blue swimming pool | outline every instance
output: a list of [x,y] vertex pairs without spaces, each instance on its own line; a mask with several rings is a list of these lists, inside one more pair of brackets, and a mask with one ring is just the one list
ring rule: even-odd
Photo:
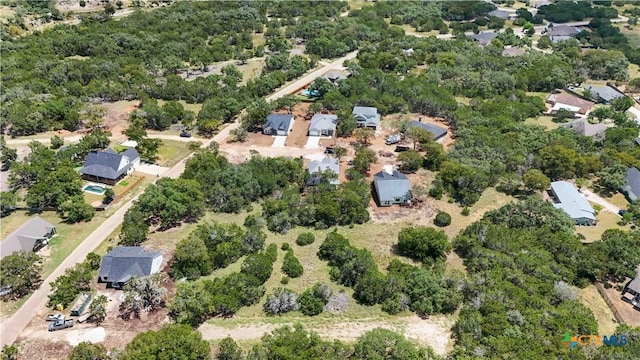
[[93,184],[88,184],[90,185],[86,185],[83,189],[84,191],[99,195],[103,195],[106,190],[105,188],[99,185]]
[[301,94],[308,97],[315,97],[319,96],[319,92],[316,90],[310,90],[306,89],[302,91],[301,90]]

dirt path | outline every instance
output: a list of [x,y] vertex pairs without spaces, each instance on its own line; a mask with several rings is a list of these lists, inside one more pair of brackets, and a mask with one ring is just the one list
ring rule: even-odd
[[[311,321],[302,324],[307,330],[317,332],[323,339],[334,339],[352,343],[363,334],[376,328],[383,328],[398,332],[423,346],[431,347],[437,354],[445,355],[452,345],[450,330],[453,322],[445,317],[434,317],[430,319],[423,320],[416,316],[410,316],[387,321],[376,319],[366,319],[347,321],[338,321],[319,324]],[[270,324],[261,322],[253,324],[230,326],[206,323],[200,326],[198,330],[202,333],[203,339],[208,340],[219,340],[229,336],[240,341],[247,341],[260,339],[263,335],[283,326],[293,326],[294,322],[288,323]]]

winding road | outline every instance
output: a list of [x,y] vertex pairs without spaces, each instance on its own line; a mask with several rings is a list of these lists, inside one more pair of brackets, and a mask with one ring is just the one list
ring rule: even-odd
[[[48,296],[51,292],[51,283],[68,269],[85,260],[88,253],[96,249],[123,221],[125,212],[133,206],[140,193],[122,206],[93,232],[44,280],[42,284],[13,315],[3,320],[0,326],[0,347],[14,343],[20,334],[34,317],[47,304]],[[358,55],[356,50],[338,59],[315,70],[309,72],[299,79],[286,85],[268,97],[267,100],[271,101],[298,90],[318,77],[329,71],[342,67],[345,60],[352,60]],[[179,139],[183,141],[189,141],[198,140],[203,141],[203,147],[207,147],[213,140],[221,144],[232,131],[240,126],[239,120],[226,127],[211,139],[182,138],[171,135],[157,135],[158,138]],[[178,178],[183,172],[187,161],[194,154],[190,154],[187,158],[175,165],[164,173],[160,177]],[[23,144],[34,140],[44,142],[51,141],[48,139],[9,139],[7,144]]]

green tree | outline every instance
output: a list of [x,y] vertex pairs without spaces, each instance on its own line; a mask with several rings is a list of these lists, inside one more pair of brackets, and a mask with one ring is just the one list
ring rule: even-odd
[[333,155],[339,160],[337,161],[341,161],[342,158],[347,155],[347,149],[343,147],[334,147],[334,153]]
[[332,83],[324,77],[320,77],[316,78],[309,86],[308,90],[312,92],[317,92],[317,98],[321,98],[335,87],[333,83]]
[[106,188],[104,193],[102,203],[104,204],[108,204],[112,202],[115,198],[115,191],[112,189],[114,188],[108,187],[110,188]]
[[242,360],[242,350],[234,340],[230,337],[226,337],[219,343],[216,359],[221,360]]
[[0,156],[0,161],[2,164],[2,171],[10,169],[13,164],[17,159],[17,150],[12,148],[9,148],[5,146],[1,149],[2,153]]
[[345,137],[350,136],[357,127],[357,120],[350,112],[346,111],[338,112],[338,122],[336,127],[336,131],[338,136]]
[[113,4],[109,3],[104,6],[104,11],[106,15],[110,16],[114,15],[116,10]]
[[317,297],[313,288],[309,288],[302,293],[299,299],[300,307],[300,311],[305,315],[310,316],[314,316],[319,314],[323,311],[325,303],[322,298]]
[[127,246],[135,246],[139,245],[146,240],[149,232],[149,226],[144,215],[141,211],[139,207],[134,205],[125,213],[120,235],[120,244]]
[[440,358],[430,349],[424,349],[418,348],[401,335],[390,330],[378,328],[367,332],[359,337],[354,347],[353,359],[358,359],[382,360],[387,359],[405,360],[422,359],[430,359],[435,360]]
[[397,161],[401,163],[399,168],[403,171],[410,172],[414,172],[421,168],[423,164],[423,157],[417,151],[413,150],[409,150],[401,153],[397,156]]
[[634,105],[634,101],[629,97],[628,96],[625,96],[614,99],[611,103],[612,108],[616,111],[622,112],[626,111]]
[[365,145],[367,145],[369,140],[373,137],[374,137],[375,133],[373,129],[362,127],[363,128],[358,128],[353,131],[353,135],[356,140],[361,143]]
[[186,325],[168,324],[158,331],[149,331],[138,334],[126,347],[121,356],[121,360],[133,360],[157,358],[159,356],[164,359],[178,359],[201,360],[207,360],[211,359],[210,348],[209,344],[203,339],[200,333]]
[[550,188],[550,179],[539,170],[535,169],[529,169],[523,176],[523,181],[525,188],[529,191],[541,191]]
[[439,211],[436,216],[434,220],[434,224],[437,226],[441,227],[445,227],[451,224],[451,217],[448,213],[443,211]]
[[202,239],[197,236],[191,235],[179,242],[174,253],[174,261],[171,268],[171,274],[173,278],[178,279],[185,277],[191,279],[196,279],[201,276],[205,276],[211,273],[212,269],[212,264],[207,247]]
[[356,150],[355,156],[353,161],[353,165],[356,170],[362,173],[367,173],[372,163],[374,163],[377,161],[377,157],[374,151],[365,147],[361,147]]
[[550,48],[553,44],[549,36],[545,35],[538,40],[538,47],[541,49],[546,49]]
[[57,149],[61,148],[64,144],[64,139],[57,135],[55,135],[50,138],[51,149]]
[[289,249],[285,255],[284,260],[281,271],[291,278],[296,278],[302,275],[304,271],[303,267],[299,260],[295,256],[292,249]]
[[11,192],[0,192],[0,217],[8,216],[15,210],[17,202],[17,198],[15,194]]
[[311,244],[315,241],[315,236],[313,233],[309,232],[302,232],[296,239],[296,244],[300,246],[303,246]]
[[90,316],[91,321],[97,324],[101,324],[107,316],[106,306],[108,303],[108,298],[104,295],[100,295],[95,297],[91,303],[89,308]]
[[77,195],[70,198],[61,204],[58,211],[65,220],[66,222],[71,223],[86,222],[91,220],[95,214],[95,210],[92,205],[86,203],[84,199],[81,195]]
[[401,230],[398,236],[398,249],[401,254],[421,261],[427,263],[431,263],[437,260],[443,260],[452,248],[445,233],[429,227],[420,226],[418,227],[408,227]]
[[10,292],[3,297],[15,300],[23,297],[39,287],[41,282],[40,269],[41,271],[40,257],[36,254],[32,252],[25,252],[19,251],[6,256],[0,260],[0,285],[10,287]]

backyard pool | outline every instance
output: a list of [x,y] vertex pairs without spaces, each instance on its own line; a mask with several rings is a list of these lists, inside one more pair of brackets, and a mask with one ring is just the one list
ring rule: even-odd
[[87,184],[83,189],[84,191],[99,195],[103,195],[106,189],[103,186],[95,184]]
[[306,89],[301,91],[301,94],[308,97],[315,97],[319,96],[319,92],[316,90],[310,90]]

